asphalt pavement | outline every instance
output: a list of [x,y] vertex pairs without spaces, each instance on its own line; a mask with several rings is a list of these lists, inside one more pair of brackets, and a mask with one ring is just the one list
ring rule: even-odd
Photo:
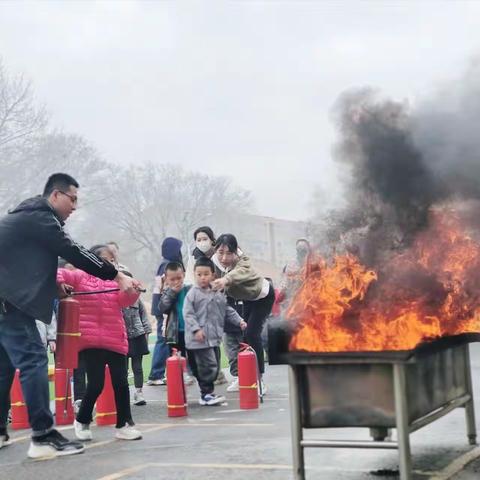
[[[0,479],[11,480],[96,479],[101,480],[132,479],[219,480],[244,480],[249,477],[258,480],[285,480],[293,478],[292,467],[287,368],[283,366],[272,366],[267,369],[266,380],[269,389],[264,402],[258,410],[239,410],[238,393],[226,393],[227,401],[222,406],[206,407],[198,405],[197,386],[188,387],[188,417],[173,419],[166,415],[166,387],[144,387],[147,406],[132,406],[134,419],[143,434],[143,440],[132,442],[114,440],[114,427],[92,427],[94,440],[88,444],[84,454],[44,461],[33,461],[26,458],[29,438],[28,431],[12,431],[13,445],[0,450]],[[471,480],[480,478],[480,447],[468,446],[463,409],[457,409],[443,418],[411,435],[411,445],[415,480]],[[387,450],[310,449],[306,453],[307,479],[344,480],[390,480],[398,476],[397,451]],[[369,440],[368,431],[364,429],[334,429],[327,431],[306,431],[306,438],[355,439]],[[480,344],[473,344],[471,348],[472,364],[477,418],[480,418]],[[63,427],[63,434],[73,437],[72,427]],[[217,393],[225,393],[225,386],[218,386]]]

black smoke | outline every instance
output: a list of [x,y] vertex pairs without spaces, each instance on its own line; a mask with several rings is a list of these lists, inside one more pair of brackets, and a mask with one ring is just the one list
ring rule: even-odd
[[456,81],[444,86],[428,99],[414,108],[407,103],[382,97],[378,90],[367,88],[349,90],[340,96],[332,111],[332,118],[339,131],[339,140],[334,150],[335,159],[345,166],[347,208],[338,216],[343,219],[334,226],[346,248],[360,255],[363,261],[373,266],[393,249],[397,250],[408,246],[418,231],[427,227],[430,209],[447,201],[480,199],[480,62],[473,62],[467,72]]

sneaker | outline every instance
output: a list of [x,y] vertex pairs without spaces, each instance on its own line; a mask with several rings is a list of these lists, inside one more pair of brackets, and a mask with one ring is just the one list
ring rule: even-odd
[[183,375],[183,380],[185,385],[189,386],[194,384],[195,382],[195,378],[185,373]]
[[143,392],[138,392],[137,390],[134,394],[134,405],[141,406],[146,405],[147,402],[146,401],[144,397]]
[[77,439],[84,441],[91,441],[92,439],[92,432],[91,432],[89,424],[83,424],[79,422],[76,420],[74,420],[74,428]]
[[29,458],[35,459],[46,458],[53,458],[59,456],[63,456],[83,453],[85,448],[81,443],[69,440],[59,433],[57,430],[53,429],[48,434],[37,437],[33,437],[27,454]]
[[202,396],[199,400],[199,404],[205,406],[210,406],[217,405],[225,401],[225,397],[223,396],[212,393],[213,394],[206,394]]
[[238,392],[239,390],[239,384],[238,377],[234,377],[233,381],[230,384],[226,389],[227,392]]
[[0,434],[0,449],[3,447],[11,445],[12,443],[8,434],[7,432]]
[[77,415],[80,409],[82,401],[81,399],[76,399],[78,400],[75,400],[73,405],[75,417]]
[[228,382],[222,370],[220,370],[218,375],[217,378],[214,383],[215,385],[219,385],[224,384]]
[[146,385],[151,386],[164,386],[168,383],[167,382],[165,377],[161,379],[152,380],[148,380],[146,384]]
[[142,435],[140,431],[136,429],[132,426],[128,424],[124,425],[126,426],[116,429],[115,439],[116,438],[122,440],[138,440],[142,438]]

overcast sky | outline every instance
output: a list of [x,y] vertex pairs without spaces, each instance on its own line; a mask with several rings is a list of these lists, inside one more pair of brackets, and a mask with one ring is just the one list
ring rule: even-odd
[[120,163],[152,161],[176,163],[190,169],[232,177],[237,184],[253,191],[258,214],[301,220],[309,215],[308,204],[315,185],[321,185],[329,201],[339,193],[338,170],[329,153],[336,136],[329,119],[329,110],[339,94],[348,87],[375,85],[388,95],[413,102],[424,97],[442,82],[453,78],[463,70],[471,57],[480,52],[480,2],[294,1],[235,1],[107,2],[39,1],[34,3],[4,0],[0,4],[0,56],[11,71],[24,72],[33,80],[38,100],[46,104],[51,114],[52,124],[69,132],[82,134],[93,143],[107,160]]

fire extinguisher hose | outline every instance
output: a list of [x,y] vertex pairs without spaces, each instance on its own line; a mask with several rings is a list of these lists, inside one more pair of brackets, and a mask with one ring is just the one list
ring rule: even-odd
[[[113,288],[109,289],[100,290],[92,291],[79,291],[77,292],[73,291],[68,294],[71,296],[87,295],[100,294],[107,293],[116,292],[120,291],[120,288]],[[145,293],[147,289],[137,289],[137,291],[141,293]]]

